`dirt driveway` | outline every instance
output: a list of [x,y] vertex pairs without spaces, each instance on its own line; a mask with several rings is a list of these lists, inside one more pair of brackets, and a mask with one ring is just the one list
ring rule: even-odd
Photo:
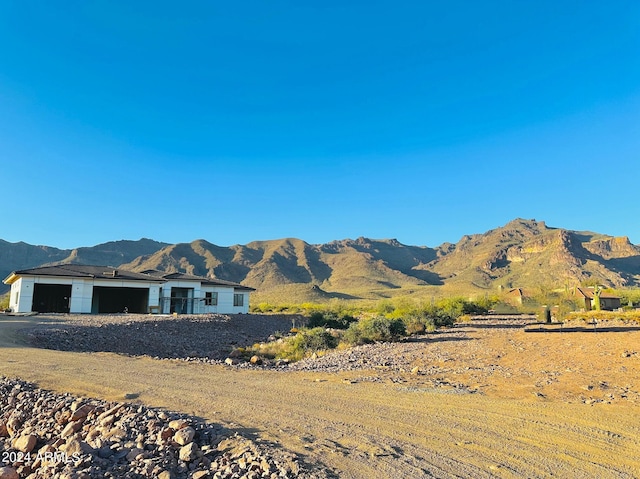
[[[186,412],[265,438],[303,456],[305,462],[326,464],[341,478],[475,477],[596,477],[601,478],[640,477],[640,329],[619,326],[608,330],[526,331],[523,324],[470,323],[411,342],[362,348],[319,359],[315,367],[302,364],[296,372],[252,370],[177,360],[162,360],[101,352],[73,352],[38,349],[27,346],[16,330],[47,322],[44,318],[0,318],[0,374],[35,381],[44,388],[109,399],[122,399],[125,394],[135,394],[145,404]],[[345,370],[331,368],[332,363],[359,365]]]

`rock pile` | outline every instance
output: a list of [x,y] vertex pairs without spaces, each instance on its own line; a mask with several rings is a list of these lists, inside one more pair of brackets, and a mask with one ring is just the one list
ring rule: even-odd
[[327,478],[323,470],[310,471],[302,467],[295,456],[274,447],[233,434],[219,425],[209,424],[195,418],[136,405],[78,398],[68,395],[60,395],[39,389],[30,383],[0,377],[0,479],[66,479],[121,478],[134,479],[149,478],[168,479],[277,478]]

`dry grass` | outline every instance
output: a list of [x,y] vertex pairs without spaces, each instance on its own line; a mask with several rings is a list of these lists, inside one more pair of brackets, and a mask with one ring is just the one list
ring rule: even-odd
[[[629,400],[586,405],[579,398],[588,394],[582,387],[596,384],[593,394],[600,393],[598,384],[606,380],[611,388],[628,384],[637,389],[640,367],[638,348],[640,331],[632,330],[608,333],[578,332],[525,332],[520,328],[494,330],[470,325],[461,326],[469,337],[464,341],[437,341],[425,344],[423,353],[413,359],[419,368],[435,367],[430,375],[375,370],[346,373],[289,373],[233,369],[221,366],[121,356],[109,353],[74,353],[33,349],[21,343],[15,330],[38,322],[38,318],[0,319],[0,374],[36,381],[45,388],[110,399],[122,399],[126,393],[136,393],[145,404],[179,410],[259,434],[305,456],[306,461],[324,462],[345,478],[450,477],[636,477],[640,467],[640,423],[640,405]],[[477,385],[480,394],[454,394],[454,389],[428,387],[435,376]],[[474,374],[474,368],[482,366],[482,373]]]

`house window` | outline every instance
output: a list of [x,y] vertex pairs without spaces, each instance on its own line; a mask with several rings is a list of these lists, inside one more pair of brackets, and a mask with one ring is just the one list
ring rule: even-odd
[[216,292],[205,292],[205,305],[210,306],[216,306],[218,303],[218,293]]
[[242,307],[244,304],[244,295],[242,294],[234,294],[234,306],[238,306]]

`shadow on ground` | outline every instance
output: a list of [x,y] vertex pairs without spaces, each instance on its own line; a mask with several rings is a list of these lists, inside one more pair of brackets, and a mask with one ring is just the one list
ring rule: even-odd
[[194,357],[221,360],[225,359],[231,350],[239,346],[245,346],[264,341],[271,335],[288,331],[291,327],[291,319],[257,315],[238,315],[228,317],[224,316],[190,318],[156,321],[150,320],[93,325],[55,324],[21,331],[28,343],[36,347],[58,350],[81,352],[111,352],[136,356],[145,355],[161,358],[181,358]]

